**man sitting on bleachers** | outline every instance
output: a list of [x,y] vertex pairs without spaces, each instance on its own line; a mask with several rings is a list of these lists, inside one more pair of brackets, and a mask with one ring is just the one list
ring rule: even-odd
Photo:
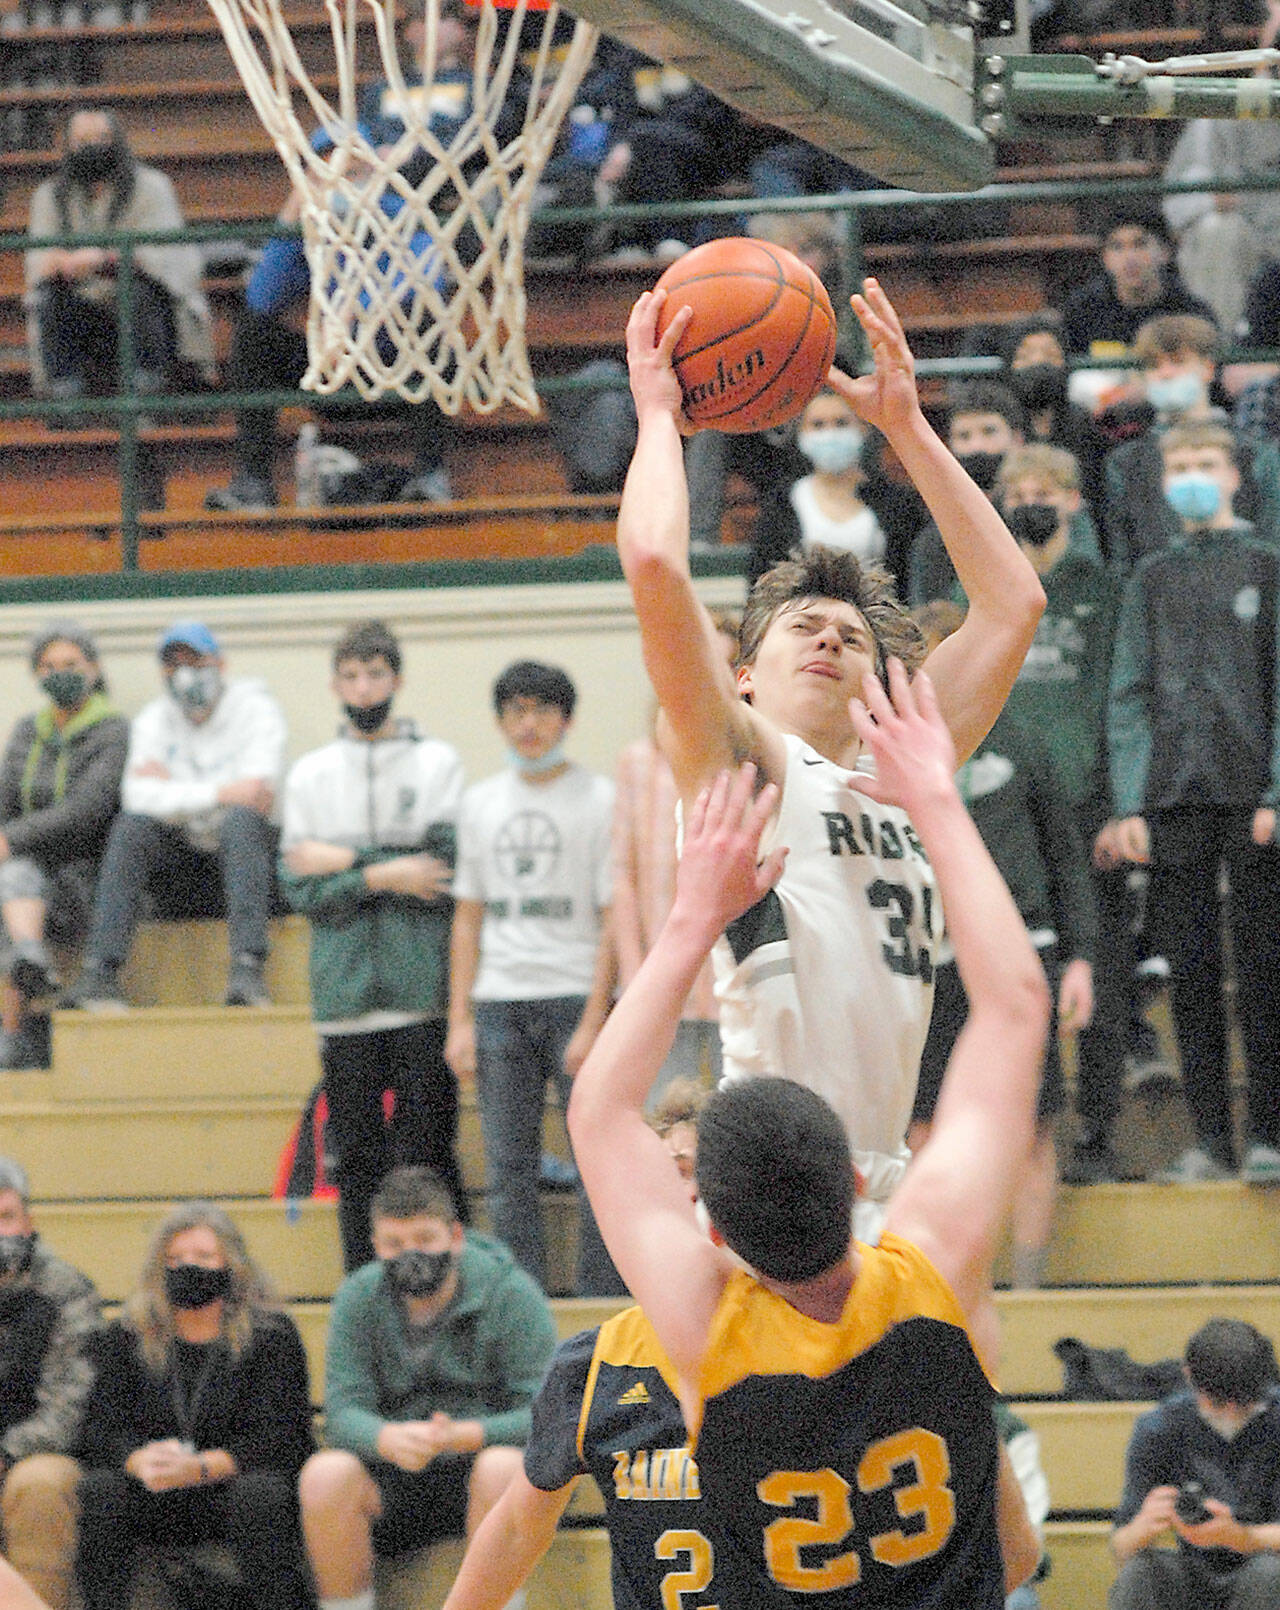
[[267,1004],[263,967],[268,950],[267,921],[273,898],[278,831],[272,820],[284,759],[287,727],[278,703],[259,679],[224,679],[225,662],[214,634],[201,621],[178,621],[162,635],[157,649],[165,692],[133,718],[122,790],[122,810],[112,825],[96,889],[83,973],[67,1003],[94,1011],[125,1008],[118,972],[129,954],[145,894],[151,892],[159,915],[178,917],[227,915],[231,957],[225,1004],[235,1006]]
[[[1280,1604],[1280,1402],[1273,1345],[1251,1325],[1239,1320],[1218,1318],[1205,1323],[1189,1340],[1184,1359],[1189,1388],[1168,1398],[1137,1419],[1126,1454],[1125,1483],[1111,1543],[1120,1571],[1110,1595],[1111,1610],[1168,1610],[1189,1605],[1201,1610],[1275,1610]],[[1177,1549],[1152,1546],[1172,1535]]]
[[[116,386],[118,252],[97,246],[68,246],[29,251],[25,261],[31,363],[36,389],[60,401],[111,390]],[[118,119],[104,110],[82,109],[73,113],[66,127],[63,160],[57,172],[38,187],[32,199],[29,228],[33,237],[107,230],[177,230],[184,224],[173,183],[160,171],[136,161]],[[202,253],[193,245],[150,245],[137,247],[133,287],[134,305],[135,385],[140,392],[164,391],[180,361],[211,378],[213,359],[210,311],[201,287]]]
[[446,1186],[427,1168],[398,1168],[386,1177],[372,1205],[372,1261],[346,1279],[333,1301],[326,1360],[326,1448],[309,1459],[299,1480],[302,1517],[320,1610],[373,1610],[373,1557],[393,1558],[446,1538],[470,1535],[521,1468],[521,1449],[530,1432],[532,1402],[556,1341],[549,1305],[534,1282],[498,1242],[463,1229]]
[[[25,1170],[10,1158],[0,1159],[0,1550],[53,1610],[69,1610],[72,1600],[72,1571],[75,1541],[75,1493],[80,1467],[67,1455],[75,1440],[93,1380],[86,1349],[99,1324],[99,1297],[87,1277],[46,1251],[36,1232],[29,1208],[29,1186]],[[0,1604],[11,1605],[7,1585],[0,1582]]]

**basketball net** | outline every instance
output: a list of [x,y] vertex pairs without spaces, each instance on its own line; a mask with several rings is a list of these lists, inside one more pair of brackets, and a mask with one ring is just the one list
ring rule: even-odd
[[[508,22],[503,31],[493,0],[480,0],[468,115],[446,147],[430,129],[439,39],[439,0],[425,0],[422,84],[406,83],[397,45],[396,0],[324,0],[337,70],[336,104],[319,92],[303,64],[279,0],[209,0],[254,107],[282,157],[301,203],[300,222],[310,281],[305,389],[330,394],[351,383],[367,399],[394,392],[414,402],[432,397],[446,413],[456,414],[465,402],[482,414],[509,402],[534,414],[539,409],[525,342],[524,244],[536,185],[595,48],[597,30],[579,20],[567,48],[552,48],[558,8],[524,0],[501,10]],[[356,61],[361,19],[372,22],[380,71],[403,131],[391,144],[375,147],[359,124],[360,98]],[[494,131],[518,61],[522,61],[528,93],[522,124],[500,149]],[[527,12],[543,19],[536,48],[521,40]],[[318,128],[329,148],[317,152],[312,136]]]

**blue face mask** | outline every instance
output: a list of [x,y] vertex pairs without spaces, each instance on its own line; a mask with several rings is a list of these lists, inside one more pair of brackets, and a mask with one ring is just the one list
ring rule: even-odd
[[519,773],[524,776],[538,776],[552,771],[565,764],[566,759],[563,742],[559,742],[541,756],[534,758],[525,757],[513,748],[508,748],[508,763]]
[[858,464],[864,438],[862,432],[851,426],[837,426],[828,428],[801,431],[797,438],[797,446],[819,472],[833,474],[842,473]]
[[1192,373],[1185,373],[1175,376],[1159,378],[1154,376],[1147,379],[1145,386],[1147,399],[1160,415],[1179,415],[1197,406],[1203,401],[1205,393],[1204,383],[1201,377]]
[[1191,471],[1169,477],[1165,484],[1165,495],[1168,502],[1181,519],[1194,523],[1204,523],[1212,519],[1222,507],[1222,490],[1216,481],[1201,472]]

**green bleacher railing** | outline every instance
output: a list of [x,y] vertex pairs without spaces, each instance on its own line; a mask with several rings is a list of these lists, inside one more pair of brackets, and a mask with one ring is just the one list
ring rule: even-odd
[[[140,245],[242,243],[255,244],[293,231],[266,223],[192,226],[178,231],[123,232],[103,231],[33,237],[23,233],[0,234],[0,252],[71,245],[104,247],[119,251],[118,298],[121,386],[115,394],[61,401],[31,397],[0,403],[0,418],[68,418],[109,415],[118,420],[121,505],[122,570],[138,571],[141,536],[138,463],[140,419],[220,414],[248,407],[275,408],[301,406],[320,411],[363,406],[353,389],[329,397],[291,390],[245,393],[218,392],[139,394],[133,387],[134,251]],[[889,190],[850,192],[818,197],[736,198],[598,208],[551,209],[535,214],[535,222],[558,225],[623,223],[657,217],[698,219],[794,212],[828,212],[843,218],[845,227],[844,283],[851,287],[861,282],[863,267],[861,215],[888,208],[960,208],[994,204],[1094,201],[1112,204],[1120,199],[1182,193],[1280,190],[1279,175],[1236,180],[1169,182],[1159,179],[1012,182],[992,185],[972,193],[925,195]],[[918,359],[917,370],[922,377],[948,378],[991,373],[999,369],[999,359],[988,356]],[[538,393],[550,397],[585,388],[575,376],[540,376]],[[1223,360],[1237,362],[1277,359],[1277,351],[1232,349]],[[918,244],[922,259],[930,257],[928,242]]]

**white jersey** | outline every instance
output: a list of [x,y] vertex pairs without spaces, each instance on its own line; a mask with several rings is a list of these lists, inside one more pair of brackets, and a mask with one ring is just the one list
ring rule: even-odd
[[570,763],[564,773],[548,782],[528,783],[511,767],[469,788],[464,794],[458,824],[458,853],[453,885],[454,898],[482,901],[485,907],[480,946],[480,962],[473,993],[474,1000],[518,1000],[589,994],[601,933],[601,915],[612,899],[611,836],[614,789],[611,781]]
[[790,849],[784,871],[775,889],[734,923],[717,943],[714,954],[726,1081],[751,1076],[783,1076],[801,1083],[828,1100],[846,1127],[867,1198],[883,1204],[901,1176],[907,1157],[905,1141],[933,999],[933,960],[944,922],[929,860],[904,810],[877,803],[849,785],[853,774],[821,756],[795,735],[785,735],[786,768],[780,804],[766,841]]

